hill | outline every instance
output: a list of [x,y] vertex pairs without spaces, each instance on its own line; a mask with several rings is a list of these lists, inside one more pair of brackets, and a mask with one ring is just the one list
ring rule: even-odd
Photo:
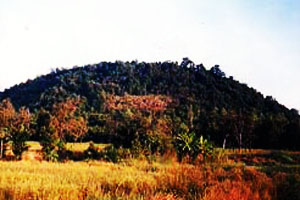
[[[0,100],[9,98],[16,108],[24,106],[28,108],[33,112],[37,112],[42,108],[50,111],[54,104],[65,101],[70,98],[80,97],[84,102],[80,109],[88,119],[90,130],[87,139],[105,140],[104,130],[99,128],[107,125],[94,119],[94,114],[108,113],[107,98],[112,96],[120,98],[126,96],[136,97],[143,96],[142,101],[148,101],[148,96],[162,96],[171,98],[173,103],[167,106],[165,111],[160,113],[172,126],[170,132],[174,134],[181,130],[183,123],[190,132],[195,132],[197,136],[202,135],[214,142],[218,146],[226,146],[246,148],[250,147],[263,148],[269,148],[300,149],[300,118],[298,112],[294,109],[288,109],[270,96],[265,97],[259,92],[236,80],[232,77],[227,77],[218,65],[207,70],[202,64],[196,65],[185,57],[181,64],[170,62],[164,62],[148,63],[135,61],[131,62],[106,62],[69,69],[57,69],[48,74],[36,78],[12,87],[0,93]],[[129,108],[135,111],[136,108]]]

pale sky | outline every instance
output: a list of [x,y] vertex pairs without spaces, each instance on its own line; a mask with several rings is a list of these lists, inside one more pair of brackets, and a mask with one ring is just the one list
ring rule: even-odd
[[0,87],[1,91],[14,85],[50,72],[54,68],[78,66],[97,63],[103,61],[129,61],[134,60],[151,62],[171,60],[180,62],[183,57],[188,57],[197,64],[203,63],[207,69],[216,64],[220,66],[227,76],[231,76],[266,95],[272,95],[276,100],[290,108],[300,109],[300,5],[300,0],[0,0]]

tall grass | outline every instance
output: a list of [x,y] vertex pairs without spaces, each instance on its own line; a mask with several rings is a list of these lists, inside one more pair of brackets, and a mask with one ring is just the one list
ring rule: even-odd
[[134,160],[123,163],[115,164],[103,162],[71,162],[65,163],[31,162],[26,161],[14,162],[0,162],[0,199],[72,199],[76,200],[83,199],[233,199],[271,199],[274,194],[274,189],[271,178],[269,178],[263,173],[257,171],[253,168],[246,168],[241,165],[224,170],[223,167],[201,166],[196,166],[185,164],[180,164],[175,162],[165,163],[160,163],[156,162],[149,164],[147,161]]
[[[39,143],[30,143],[29,151],[24,153],[23,157],[25,161],[0,161],[0,199],[20,199],[41,200],[45,199],[76,200],[87,199],[91,200],[100,199],[130,199],[163,200],[186,199],[190,200],[201,199],[207,200],[224,199],[232,200],[285,199],[300,199],[300,174],[299,167],[300,153],[278,152],[263,150],[257,150],[250,152],[242,152],[218,151],[214,160],[208,160],[204,163],[201,159],[193,165],[176,162],[176,155],[171,155],[158,156],[151,160],[142,157],[138,159],[126,159],[119,163],[114,163],[99,161],[54,163],[42,161],[38,159],[40,147]],[[67,148],[75,152],[81,152],[88,148],[88,143],[80,145],[76,144],[68,144]],[[101,149],[106,146],[99,145],[96,147]]]

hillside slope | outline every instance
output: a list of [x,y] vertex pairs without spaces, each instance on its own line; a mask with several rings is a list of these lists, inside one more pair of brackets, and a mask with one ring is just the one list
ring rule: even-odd
[[[179,118],[181,122],[187,124],[189,129],[206,136],[214,141],[217,145],[221,146],[227,137],[228,133],[237,130],[236,132],[248,132],[247,136],[251,134],[251,146],[269,148],[298,148],[300,129],[298,111],[288,109],[269,96],[265,97],[254,89],[233,79],[233,77],[226,77],[224,72],[220,70],[219,66],[215,66],[208,70],[201,64],[196,65],[185,57],[181,64],[170,62],[147,63],[143,62],[119,62],[111,63],[107,62],[68,69],[57,69],[48,74],[12,87],[0,93],[0,100],[10,98],[16,108],[23,106],[28,107],[32,111],[44,108],[49,110],[54,103],[61,102],[68,98],[80,96],[86,102],[82,109],[87,113],[100,112],[105,112],[103,96],[112,95],[118,96],[131,95],[163,95],[170,96],[178,102],[177,107],[167,112],[172,119]],[[238,134],[232,137],[232,145],[239,143],[239,139],[234,139]]]

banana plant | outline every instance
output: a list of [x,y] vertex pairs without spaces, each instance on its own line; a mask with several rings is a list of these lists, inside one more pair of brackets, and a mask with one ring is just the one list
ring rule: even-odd
[[187,156],[189,157],[189,161],[194,162],[197,158],[199,154],[202,154],[203,158],[205,159],[213,153],[213,145],[201,136],[202,137],[197,137],[195,133],[193,132],[183,132],[179,134],[178,135],[175,140],[175,146],[177,154],[178,160],[181,162],[183,158]]

